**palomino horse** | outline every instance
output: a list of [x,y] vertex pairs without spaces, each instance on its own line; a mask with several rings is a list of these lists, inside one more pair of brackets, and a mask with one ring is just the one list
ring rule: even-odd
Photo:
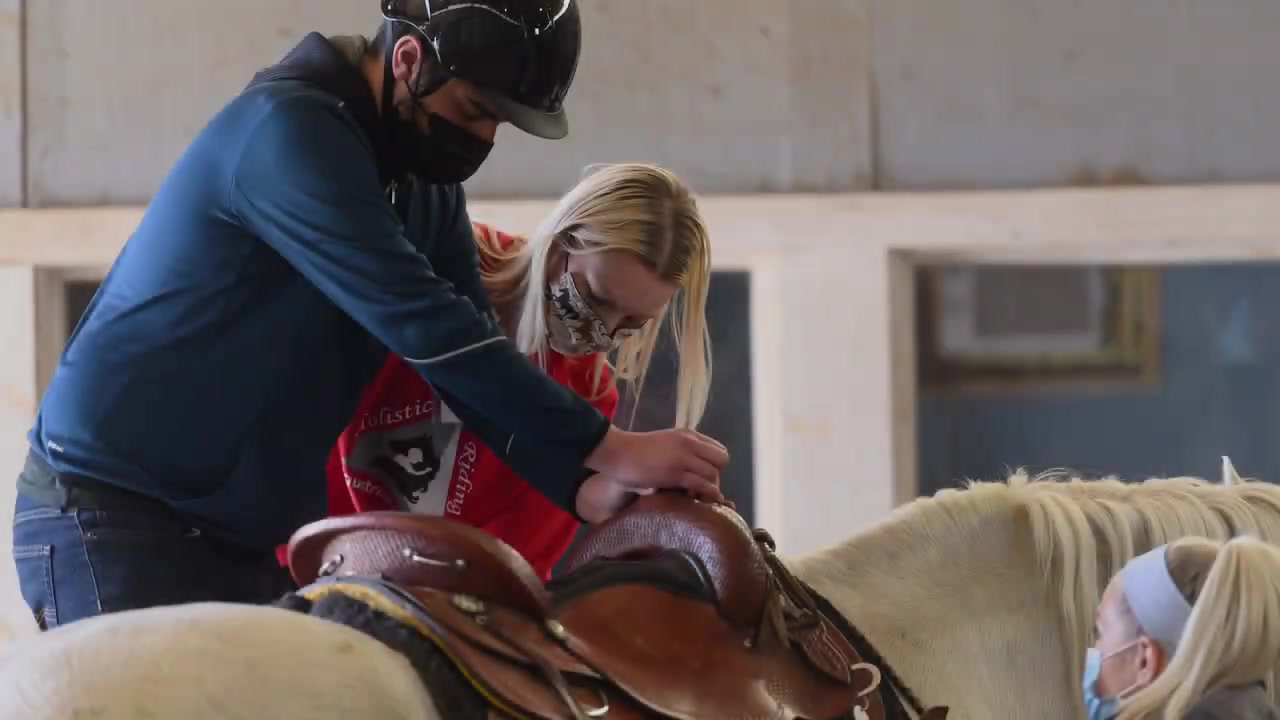
[[[1156,545],[1187,535],[1223,538],[1242,533],[1280,542],[1280,486],[1240,481],[1226,463],[1222,486],[1184,477],[1128,485],[1117,481],[1033,480],[1017,474],[1004,483],[978,483],[905,505],[875,526],[839,545],[787,563],[802,580],[822,594],[875,645],[901,682],[927,705],[949,705],[952,719],[1033,718],[1072,720],[1082,716],[1079,677],[1100,591],[1109,576],[1128,559]],[[282,609],[208,603],[121,613],[84,621],[23,641],[0,660],[0,719],[38,720],[89,717],[105,720],[142,717],[217,720],[303,717],[314,720],[360,717],[372,720],[433,719],[441,716],[406,659],[357,630]]]

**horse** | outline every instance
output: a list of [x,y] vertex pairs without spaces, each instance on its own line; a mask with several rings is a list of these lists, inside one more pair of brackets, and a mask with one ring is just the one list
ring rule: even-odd
[[1079,686],[1086,651],[1092,641],[1093,615],[1107,582],[1128,560],[1152,548],[1186,535],[1223,539],[1242,534],[1280,543],[1280,486],[1242,481],[1225,458],[1222,485],[1184,476],[1129,484],[1114,478],[1086,481],[1061,474],[1030,478],[1019,472],[1003,483],[973,483],[904,505],[882,522],[846,542],[793,561],[792,572],[830,599],[849,621],[864,632],[903,681],[928,703],[950,705],[952,717],[1073,719],[1085,716]]
[[[1092,632],[1092,615],[1108,578],[1129,559],[1153,547],[1189,535],[1224,539],[1241,533],[1280,543],[1280,486],[1241,480],[1225,459],[1222,484],[1187,477],[1126,483],[1112,477],[1088,481],[1064,474],[1034,477],[1018,472],[1001,482],[975,482],[903,505],[876,524],[842,543],[785,562],[794,574],[830,602],[875,647],[891,684],[918,697],[927,706],[949,706],[951,719],[1034,718],[1073,720],[1083,714],[1078,680]],[[405,658],[358,630],[280,608],[201,603],[118,613],[78,622],[20,642],[0,660],[0,717],[4,719],[179,717],[195,720],[235,720],[264,717],[301,717],[322,720],[359,716],[376,720],[456,718],[454,705],[441,708]]]

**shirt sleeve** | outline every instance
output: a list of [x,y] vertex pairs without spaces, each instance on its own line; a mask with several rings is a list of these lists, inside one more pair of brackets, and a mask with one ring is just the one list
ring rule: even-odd
[[464,190],[459,184],[454,205],[455,211],[446,240],[442,242],[436,262],[439,274],[453,283],[459,294],[468,299],[484,314],[493,317],[491,300],[482,282],[479,251],[474,235],[474,229],[467,211]]
[[[461,184],[449,186],[427,186],[415,181],[413,185],[414,199],[411,212],[421,212],[441,203],[448,203],[449,218],[444,223],[432,223],[424,219],[415,226],[426,228],[441,228],[439,235],[420,244],[428,249],[425,253],[438,276],[452,284],[459,295],[469,300],[484,316],[494,317],[491,299],[483,284],[481,274],[481,257],[473,225],[466,207],[465,190]],[[425,239],[409,238],[410,242]]]
[[[576,498],[578,489],[594,472],[584,467],[570,467],[551,461],[539,463],[528,463],[522,469],[512,465],[508,458],[508,453],[513,450],[519,454],[520,447],[505,449],[490,447],[491,451],[510,466],[524,481],[547,496],[551,501],[567,511],[580,523],[587,522],[577,513]],[[594,398],[593,405],[607,418],[612,419],[619,403],[619,395],[616,386],[608,386],[608,392],[599,395],[591,383],[593,372],[590,361],[576,360],[576,366],[570,371],[569,385],[579,396]],[[562,496],[548,495],[543,487],[562,488]],[[602,372],[601,383],[609,383],[610,375],[607,365]],[[563,489],[571,489],[571,495]]]
[[[578,469],[609,430],[609,421],[587,402],[551,379],[509,341],[489,316],[437,274],[430,263],[404,236],[403,228],[383,194],[371,150],[354,122],[336,104],[309,97],[284,98],[258,122],[243,145],[231,186],[231,206],[239,222],[273,248],[309,282],[392,351],[413,365],[447,400],[460,418],[491,448],[508,448],[508,462],[517,471],[548,464]],[[577,493],[573,478],[562,478],[538,489],[562,504],[567,492]]]

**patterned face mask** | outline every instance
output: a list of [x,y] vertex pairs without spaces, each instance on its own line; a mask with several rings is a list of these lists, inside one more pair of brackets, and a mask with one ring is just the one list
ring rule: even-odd
[[576,356],[610,351],[622,340],[634,334],[635,329],[620,329],[612,335],[604,322],[580,293],[572,273],[568,270],[566,257],[566,268],[562,275],[547,288],[546,297],[550,312],[547,323],[549,343],[553,350],[563,355]]

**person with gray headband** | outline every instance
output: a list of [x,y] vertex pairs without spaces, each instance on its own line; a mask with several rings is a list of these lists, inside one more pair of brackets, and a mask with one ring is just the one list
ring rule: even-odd
[[1090,720],[1280,720],[1271,683],[1280,657],[1280,549],[1254,539],[1238,538],[1222,543],[1202,538],[1185,538],[1154,549],[1130,561],[1107,586],[1096,614],[1094,645],[1088,651],[1083,680],[1083,700]]

